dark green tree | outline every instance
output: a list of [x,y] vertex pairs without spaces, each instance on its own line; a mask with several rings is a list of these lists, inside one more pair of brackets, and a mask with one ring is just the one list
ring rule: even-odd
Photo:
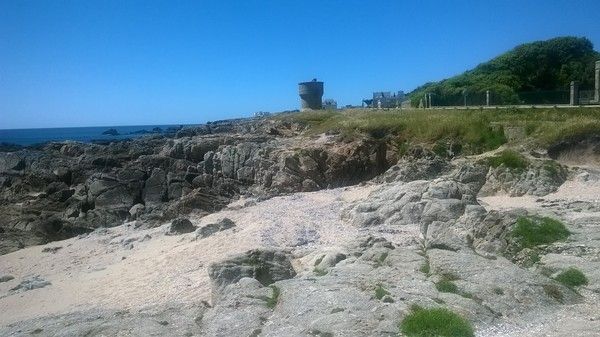
[[463,93],[465,89],[470,97],[484,97],[485,91],[490,90],[493,95],[493,104],[515,104],[523,102],[518,93],[524,92],[536,92],[560,90],[567,90],[571,81],[579,81],[582,88],[593,88],[594,82],[594,65],[596,60],[600,59],[600,53],[593,50],[593,45],[587,38],[569,37],[559,37],[553,39],[520,45],[509,51],[460,75],[437,82],[427,83],[417,88],[409,94],[413,106],[417,106],[419,101],[427,92],[434,93],[434,105],[462,105]]

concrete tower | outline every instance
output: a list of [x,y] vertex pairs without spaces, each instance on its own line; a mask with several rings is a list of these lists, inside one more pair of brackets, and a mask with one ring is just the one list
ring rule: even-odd
[[318,81],[315,79],[309,82],[303,82],[299,83],[299,93],[301,100],[301,111],[322,109],[322,98],[324,91],[323,86],[323,82]]

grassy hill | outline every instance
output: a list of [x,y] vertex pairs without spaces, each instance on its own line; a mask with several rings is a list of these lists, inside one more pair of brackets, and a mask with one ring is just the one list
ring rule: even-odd
[[568,89],[570,82],[574,80],[581,82],[583,88],[592,89],[594,84],[594,62],[600,59],[600,54],[594,50],[593,45],[587,38],[567,37],[560,37],[544,41],[539,41],[520,45],[511,50],[460,75],[437,82],[429,83],[419,87],[409,94],[413,106],[417,106],[420,100],[426,92],[434,93],[434,105],[457,105],[462,102],[464,89],[472,97],[484,97],[485,90],[491,90],[495,104],[517,104],[523,102],[523,97],[517,94],[523,92],[543,92]]
[[600,133],[600,108],[507,108],[507,109],[433,110],[399,110],[377,111],[365,109],[345,110],[341,112],[327,111],[304,112],[280,115],[273,118],[306,125],[308,134],[332,133],[338,134],[341,140],[352,140],[369,135],[375,138],[383,139],[401,148],[416,144],[436,148],[443,148],[451,144],[458,145],[462,154],[476,154],[495,149],[507,142],[504,133],[504,127],[522,127],[527,135],[521,140],[522,144],[528,144],[544,148],[561,140]]

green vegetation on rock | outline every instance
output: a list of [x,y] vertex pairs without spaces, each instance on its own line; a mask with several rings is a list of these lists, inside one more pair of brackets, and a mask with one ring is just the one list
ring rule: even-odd
[[323,276],[327,274],[328,273],[327,270],[325,270],[321,268],[316,267],[313,269],[313,273],[314,272],[316,276]]
[[375,297],[379,300],[390,294],[387,290],[380,285],[377,285],[375,289]]
[[277,305],[280,293],[280,289],[276,286],[275,285],[271,285],[270,287],[272,291],[272,293],[271,297],[266,296],[262,296],[258,298],[262,300],[263,300],[268,308],[273,309]]
[[503,289],[499,287],[495,287],[493,290],[494,293],[498,295],[504,295],[504,291]]
[[560,274],[555,277],[555,280],[566,286],[571,287],[575,287],[588,284],[588,280],[584,273],[579,270],[573,267],[572,267],[560,273]]
[[452,293],[458,293],[458,288],[455,283],[449,280],[444,279],[436,283],[436,289],[441,292]]
[[517,152],[510,150],[504,150],[498,154],[488,159],[488,164],[493,167],[498,167],[502,165],[508,168],[513,169],[525,169],[528,165],[527,159]]
[[377,259],[375,262],[377,268],[383,265],[388,256],[388,252],[383,252]]
[[462,154],[476,154],[495,149],[506,142],[503,130],[505,126],[521,126],[527,129],[527,139],[522,140],[540,146],[547,146],[562,140],[600,133],[600,108],[549,108],[527,109],[511,108],[509,109],[473,110],[400,110],[378,111],[363,109],[352,109],[339,112],[303,112],[280,115],[272,118],[305,125],[308,134],[335,133],[349,141],[360,138],[365,134],[388,138],[400,155],[406,154],[411,146],[428,145],[432,150],[435,146],[438,152],[444,153],[448,150]]
[[517,221],[512,231],[512,235],[518,242],[520,248],[531,248],[543,244],[550,244],[557,241],[566,239],[570,234],[562,222],[548,217],[520,217]]
[[445,308],[423,309],[415,306],[412,311],[400,324],[400,330],[406,337],[470,337],[474,336],[473,328],[469,322],[457,314]]

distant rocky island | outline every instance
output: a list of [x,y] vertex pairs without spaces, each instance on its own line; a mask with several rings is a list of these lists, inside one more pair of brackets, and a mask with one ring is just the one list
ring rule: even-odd
[[121,134],[115,129],[113,128],[110,128],[103,132],[102,131],[102,135],[104,135],[117,136]]

